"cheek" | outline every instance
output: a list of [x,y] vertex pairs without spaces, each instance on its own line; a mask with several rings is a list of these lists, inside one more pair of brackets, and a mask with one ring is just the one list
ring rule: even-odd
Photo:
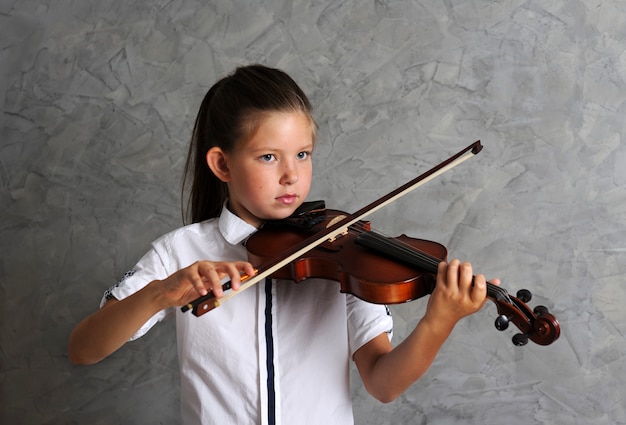
[[306,177],[307,183],[308,183],[310,187],[310,185],[312,181],[312,164],[310,164],[305,175]]

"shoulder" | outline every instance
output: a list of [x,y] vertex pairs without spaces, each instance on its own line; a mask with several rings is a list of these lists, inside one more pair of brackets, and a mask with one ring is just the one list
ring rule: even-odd
[[148,262],[149,264],[158,262],[163,264],[168,273],[172,273],[198,260],[210,258],[214,256],[211,247],[222,246],[220,233],[215,220],[211,219],[203,222],[190,224],[171,231],[159,237],[151,243],[151,248],[140,262],[141,263]]
[[211,219],[201,222],[195,223],[180,227],[165,234],[156,239],[152,244],[154,247],[178,245],[188,243],[193,240],[200,239],[207,240],[205,239],[219,238],[220,236],[217,219]]

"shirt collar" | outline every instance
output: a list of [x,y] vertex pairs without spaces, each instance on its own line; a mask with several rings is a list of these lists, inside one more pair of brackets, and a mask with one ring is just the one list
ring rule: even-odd
[[255,227],[249,224],[230,211],[227,207],[225,202],[219,218],[219,228],[222,235],[226,241],[233,245],[239,244],[257,230]]

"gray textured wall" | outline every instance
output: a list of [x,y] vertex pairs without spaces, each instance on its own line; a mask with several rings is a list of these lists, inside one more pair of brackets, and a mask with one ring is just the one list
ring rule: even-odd
[[[531,305],[546,304],[562,323],[562,337],[551,346],[512,347],[512,330],[499,333],[494,329],[495,307],[491,304],[458,326],[428,374],[395,403],[382,406],[367,395],[358,380],[354,381],[355,416],[358,424],[626,424],[626,314],[624,309],[626,260],[626,156],[624,120],[626,109],[626,2],[585,0],[413,1],[188,1],[4,0],[0,2],[0,308],[0,422],[8,424],[178,424],[177,368],[172,324],[165,324],[95,367],[71,367],[65,355],[67,336],[76,323],[96,308],[102,292],[145,252],[151,240],[180,224],[179,188],[182,163],[196,110],[205,91],[219,77],[241,63],[260,62],[288,70],[316,104],[321,137],[315,160],[316,179],[311,198],[323,198],[330,207],[354,211],[479,138],[484,142],[483,153],[372,217],[374,226],[390,234],[403,233],[444,243],[454,257],[471,260],[480,272],[501,278],[511,293],[525,286],[536,295]],[[425,299],[394,308],[397,340],[403,337],[423,313]]]

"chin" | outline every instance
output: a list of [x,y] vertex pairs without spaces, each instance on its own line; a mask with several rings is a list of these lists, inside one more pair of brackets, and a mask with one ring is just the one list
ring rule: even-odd
[[295,211],[297,207],[291,207],[290,205],[290,208],[285,208],[284,210],[277,213],[270,219],[272,220],[280,220],[285,219],[291,216]]
[[279,208],[274,208],[265,220],[281,220],[286,218],[292,215],[295,211],[303,202],[298,202],[290,205],[283,205]]

